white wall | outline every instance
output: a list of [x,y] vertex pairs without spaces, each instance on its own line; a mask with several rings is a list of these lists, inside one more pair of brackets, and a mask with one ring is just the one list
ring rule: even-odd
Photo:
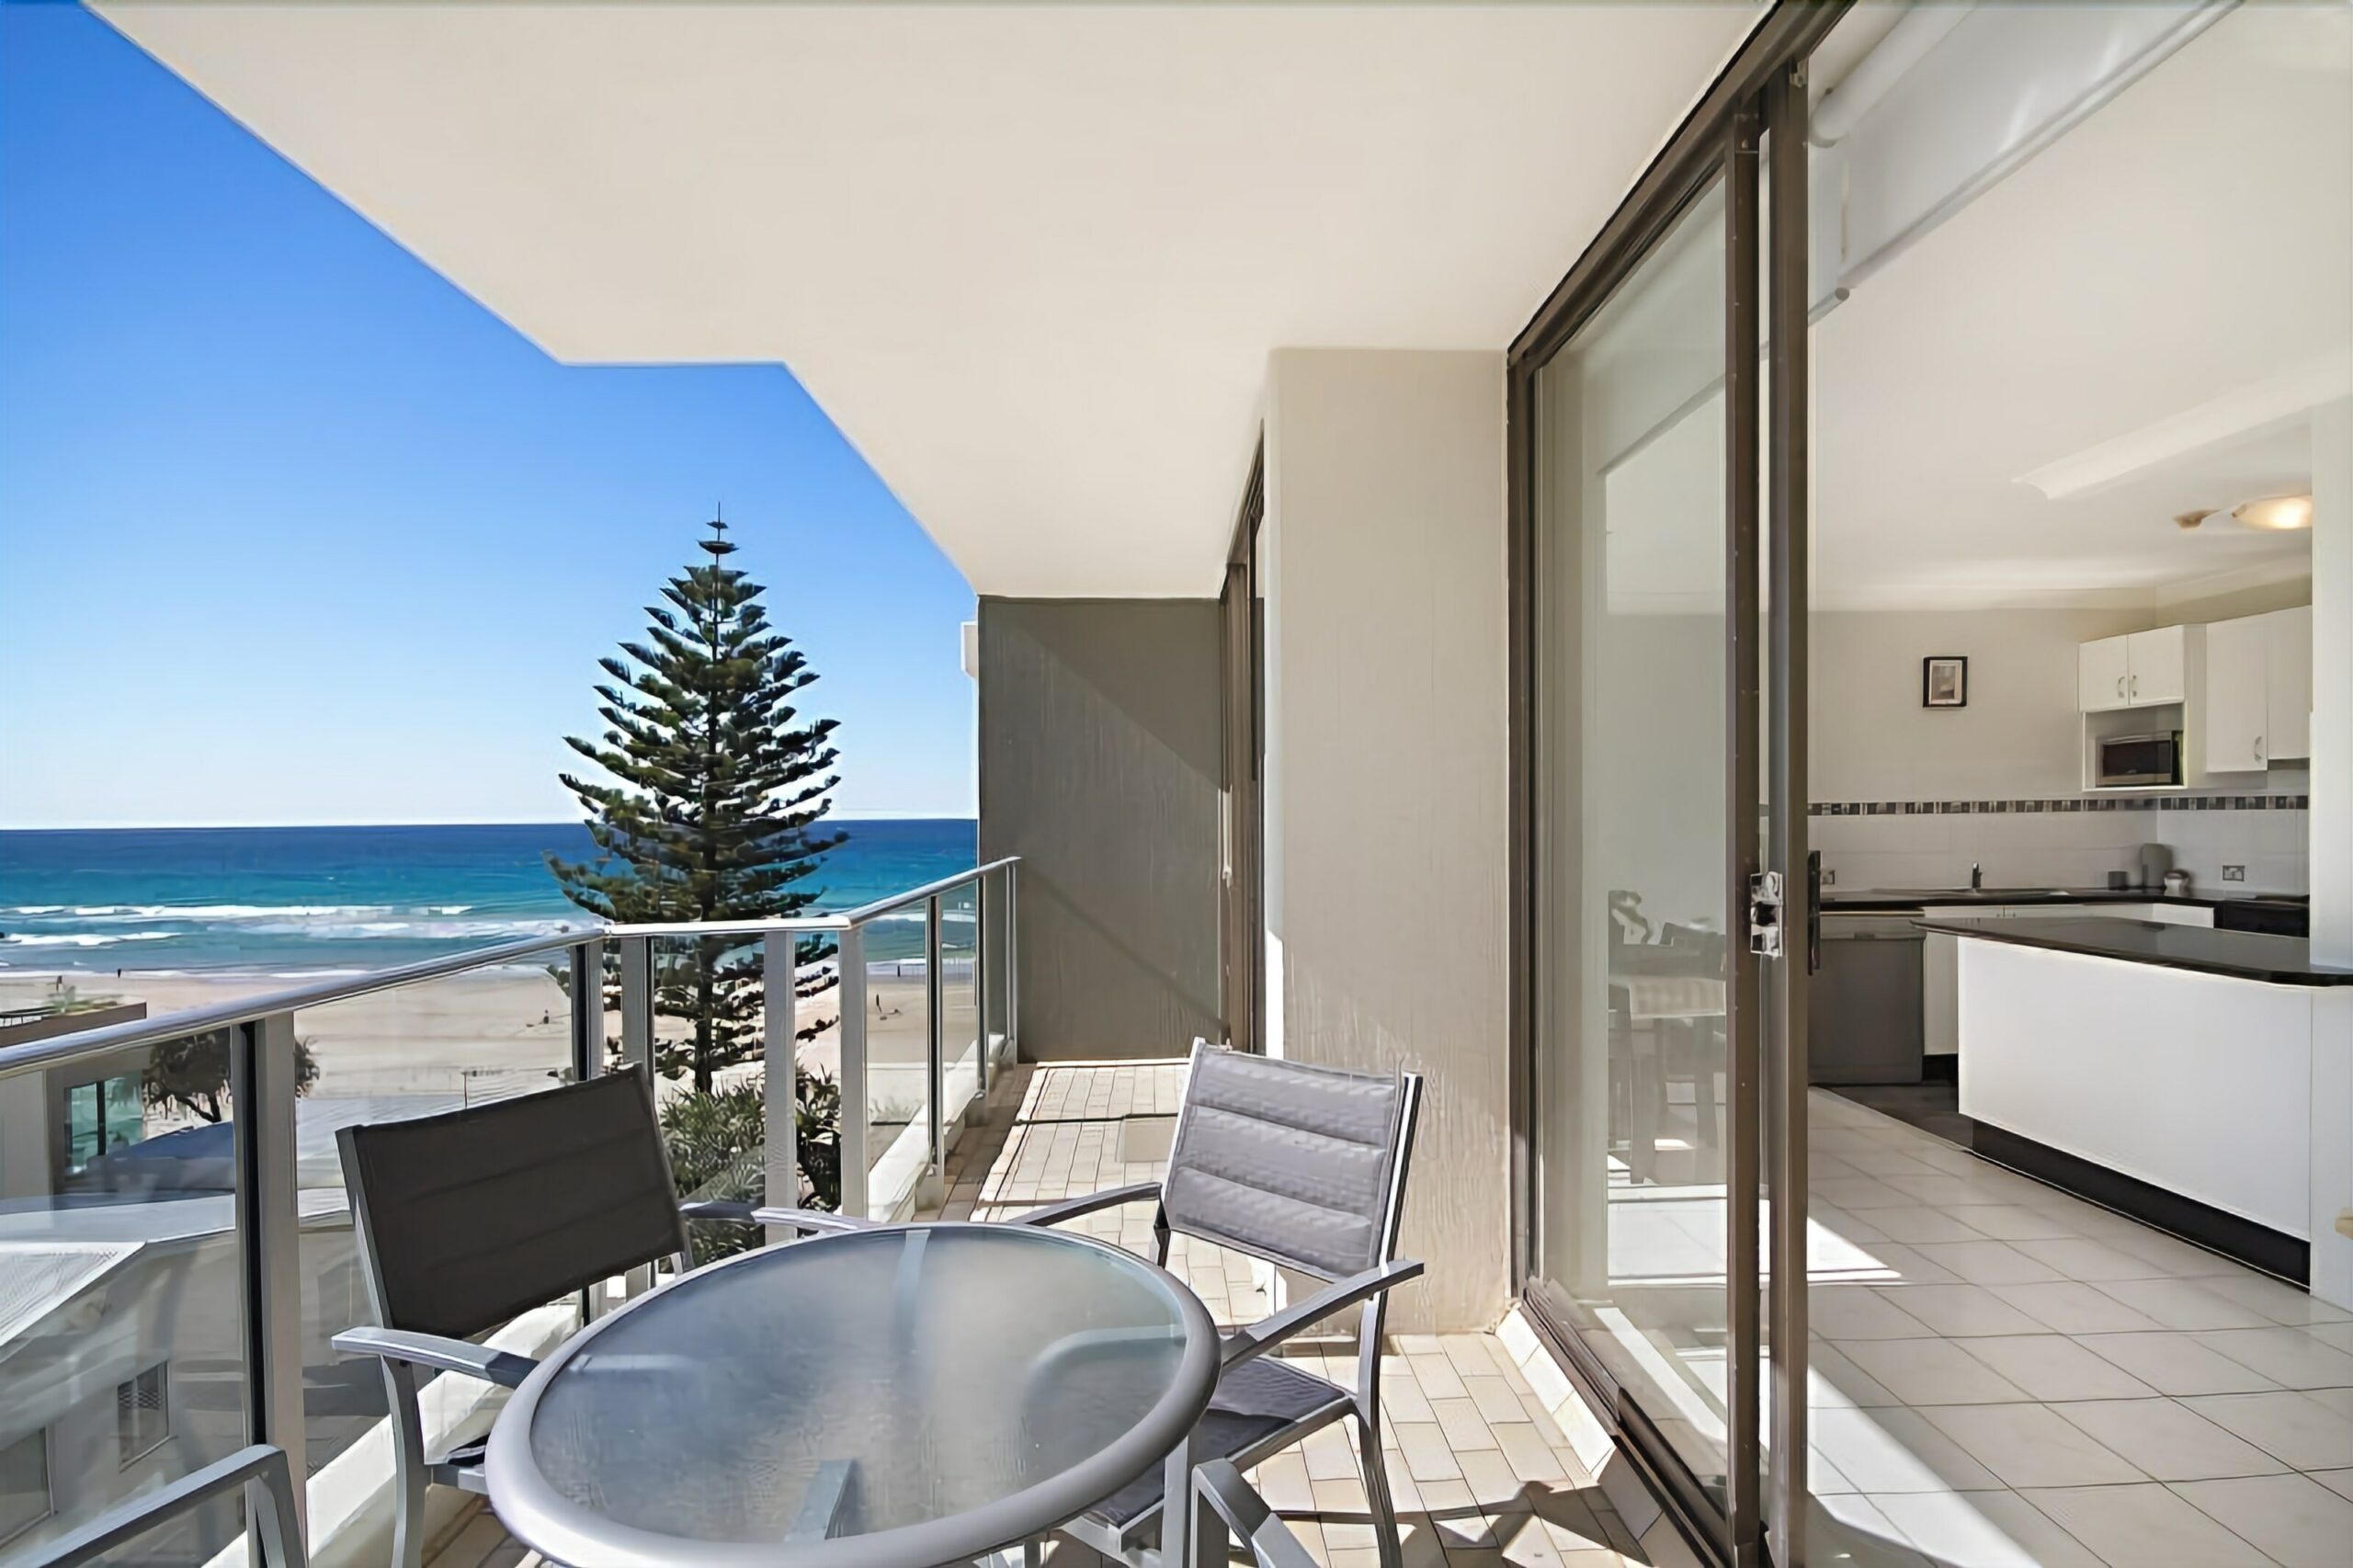
[[1269,1001],[1282,1054],[1297,1060],[1385,1070],[1402,1062],[1428,1075],[1403,1245],[1430,1268],[1400,1300],[1399,1322],[1442,1330],[1492,1326],[1508,1297],[1507,807],[1504,362],[1500,353],[1299,349],[1271,357],[1266,435],[1268,659],[1267,810]]
[[[2077,705],[2076,645],[2152,622],[2134,610],[2003,609],[1957,612],[1822,612],[1812,617],[1811,782],[1813,798],[1824,801],[2036,798],[2075,794],[2080,789],[2081,727]],[[1921,707],[1921,659],[1929,655],[1968,656],[1969,706],[1955,710]]]
[[[2306,602],[2310,586],[2293,581],[2218,598],[2150,609],[2040,608],[1943,612],[1819,612],[1813,617],[1812,790],[1819,802],[2064,800],[2081,796],[2075,651],[2081,642],[2154,626],[2222,619]],[[2246,881],[2230,891],[2304,892],[2306,812],[2277,810],[2135,811],[2093,812],[1816,817],[1813,837],[1837,888],[1954,885],[1977,863],[1990,884],[2100,885],[2109,869],[2129,869],[2140,843],[2165,843],[2201,891],[2220,891],[2224,864],[2245,867]],[[1928,710],[1920,704],[1921,659],[1938,653],[1969,657],[1969,706],[1957,710]],[[2233,790],[2234,794],[2302,793],[2308,785],[2304,770],[2283,768]]]

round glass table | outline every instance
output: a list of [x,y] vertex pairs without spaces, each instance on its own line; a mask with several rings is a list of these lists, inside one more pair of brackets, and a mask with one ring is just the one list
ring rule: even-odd
[[751,1252],[685,1276],[591,1325],[556,1350],[518,1389],[494,1423],[487,1457],[489,1500],[511,1534],[554,1561],[593,1568],[661,1564],[769,1564],[783,1568],[932,1568],[1047,1533],[1158,1465],[1190,1434],[1218,1379],[1219,1337],[1201,1301],[1164,1269],[1089,1237],[1008,1224],[943,1223],[846,1233]]

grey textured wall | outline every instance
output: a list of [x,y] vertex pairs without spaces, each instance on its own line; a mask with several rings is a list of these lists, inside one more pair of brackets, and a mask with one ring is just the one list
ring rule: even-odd
[[979,836],[982,859],[1022,856],[1018,877],[1020,1046],[1033,1061],[1179,1054],[1197,1035],[1220,1037],[1220,620],[1215,600],[1029,600],[983,597],[979,608]]

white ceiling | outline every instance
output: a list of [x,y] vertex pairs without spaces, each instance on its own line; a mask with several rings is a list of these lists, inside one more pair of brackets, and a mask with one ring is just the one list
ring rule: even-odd
[[1254,442],[1267,353],[1287,346],[1503,347],[1561,276],[1756,16],[1756,6],[1108,7],[449,5],[205,6],[98,0],[107,18],[389,233],[557,358],[572,362],[780,361],[790,367],[983,594],[1188,596],[1213,593]]
[[2244,6],[1879,271],[1819,323],[1814,334],[1817,596],[1830,606],[2154,602],[2309,570],[2309,535],[2256,533],[2219,519],[2185,533],[2172,516],[2310,484],[2304,406],[2316,387],[2353,392],[2353,11]]

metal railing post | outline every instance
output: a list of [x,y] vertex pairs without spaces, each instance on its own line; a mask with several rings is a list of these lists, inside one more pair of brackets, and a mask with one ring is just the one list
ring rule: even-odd
[[[772,1206],[801,1206],[801,1173],[797,1144],[797,932],[771,932],[763,940],[765,1170],[764,1200]],[[790,1230],[770,1230],[767,1240],[779,1243],[793,1239]]]
[[927,1204],[938,1202],[946,1155],[944,1105],[945,1086],[943,950],[942,926],[944,912],[941,895],[935,893],[926,900],[926,1064],[929,1165],[921,1182],[920,1201]]
[[1003,868],[1005,924],[1006,997],[1005,1016],[1008,1060],[1019,1062],[1019,924],[1017,909],[1017,863],[1008,863]]
[[651,937],[633,937],[621,939],[620,946],[620,1016],[623,1062],[652,1072],[653,1059],[654,985]]
[[[645,1074],[650,1083],[654,1082],[653,1028],[654,1014],[653,937],[631,937],[620,940],[621,1056],[624,1066]],[[651,1264],[630,1269],[623,1278],[623,1300],[631,1300],[652,1289],[656,1272]]]
[[606,1054],[603,960],[604,949],[602,940],[589,940],[569,949],[569,992],[572,1003],[572,1065],[574,1081],[584,1081],[603,1073]]
[[837,944],[839,1116],[839,1212],[858,1217],[868,1217],[868,1135],[870,1111],[868,1104],[866,981],[862,927],[852,926],[841,932]]
[[[604,1073],[606,1058],[604,970],[604,942],[591,939],[568,948],[568,992],[572,1006],[571,1028],[572,1072],[574,1082],[585,1082]],[[578,1294],[577,1308],[583,1324],[595,1321],[604,1310],[606,1287],[600,1283],[584,1288]]]
[[[283,1449],[293,1477],[307,1477],[302,1361],[302,1302],[297,1174],[297,1067],[293,1013],[278,1012],[228,1029],[235,1167],[235,1213],[241,1253],[248,1441]],[[307,1534],[307,1488],[298,1483],[292,1499]],[[261,1562],[259,1532],[248,1532],[248,1553],[256,1566]]]
[[984,874],[972,882],[973,939],[973,1010],[977,1077],[974,1102],[979,1116],[985,1117],[990,1082],[993,1044],[991,1011],[995,992],[987,978],[992,959],[993,924],[987,915],[988,879]]

